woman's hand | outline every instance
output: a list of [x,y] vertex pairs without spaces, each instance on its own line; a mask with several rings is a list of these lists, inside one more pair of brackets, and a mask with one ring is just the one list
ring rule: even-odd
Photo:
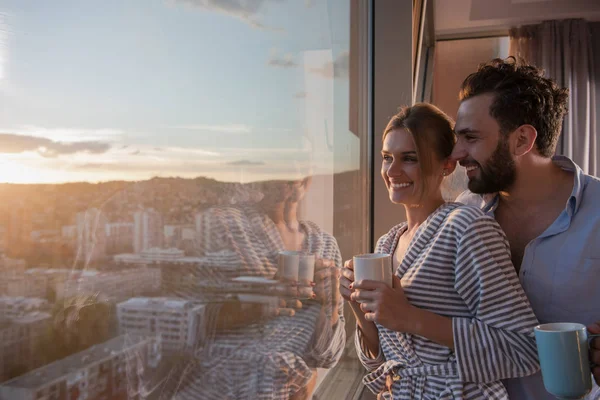
[[390,287],[386,284],[382,282],[369,280],[363,280],[350,285],[354,291],[351,295],[351,300],[360,303],[360,308],[365,314],[365,320],[375,322],[389,329],[400,332],[411,332],[412,318],[414,308],[409,302],[401,286],[400,280],[397,276],[393,276],[393,287]]
[[353,301],[351,297],[353,291],[351,286],[354,282],[353,260],[352,259],[345,261],[344,266],[341,272],[341,276],[339,286],[340,284],[340,293],[342,297],[348,301]]
[[340,273],[333,260],[321,259],[316,259],[315,264],[314,286],[313,288],[314,294],[312,298],[324,305],[331,306],[333,310],[337,310],[337,307],[340,303]]

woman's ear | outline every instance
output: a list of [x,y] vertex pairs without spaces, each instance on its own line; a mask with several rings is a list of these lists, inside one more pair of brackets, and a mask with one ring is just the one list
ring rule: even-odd
[[444,163],[443,168],[443,175],[446,176],[447,176],[453,173],[456,167],[457,162],[449,157]]

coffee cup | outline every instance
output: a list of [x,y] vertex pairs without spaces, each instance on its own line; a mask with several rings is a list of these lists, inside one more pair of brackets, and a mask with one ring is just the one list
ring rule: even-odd
[[285,281],[297,281],[299,268],[300,258],[301,253],[297,251],[283,251],[279,253],[278,268],[278,275],[280,280]]
[[589,348],[591,340],[599,335],[588,335],[585,325],[574,323],[549,323],[536,326],[534,329],[538,353],[544,385],[547,391],[559,399],[580,399],[586,396],[592,389],[591,364],[589,360]]
[[315,261],[315,256],[310,254],[301,254],[299,257],[298,280],[299,284],[299,296],[305,298],[310,298],[313,293],[312,285],[311,287],[309,283],[314,281]]
[[353,256],[354,280],[356,282],[363,280],[370,280],[379,281],[384,283],[391,287],[392,285],[392,264],[390,254],[374,253]]

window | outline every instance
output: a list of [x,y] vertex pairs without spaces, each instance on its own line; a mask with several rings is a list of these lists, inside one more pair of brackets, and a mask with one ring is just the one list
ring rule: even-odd
[[[6,232],[4,245],[6,256],[24,261],[28,267],[69,268],[71,273],[57,279],[57,287],[68,287],[67,297],[82,296],[93,303],[106,296],[109,309],[133,297],[159,297],[199,301],[210,306],[227,304],[243,297],[223,289],[235,276],[277,278],[278,252],[287,249],[318,253],[316,257],[341,261],[370,248],[369,183],[370,100],[369,93],[370,0],[253,1],[143,0],[96,2],[57,0],[50,5],[8,0],[0,5],[0,87],[4,99],[0,119],[0,162],[0,196],[0,227]],[[152,316],[171,314],[161,321],[172,332],[164,339],[180,340],[176,326],[192,324],[187,314],[165,308],[151,312],[119,309],[120,322],[108,310],[78,320],[71,342],[100,346],[126,330],[149,334],[158,330]],[[303,359],[308,342],[294,350],[285,350],[282,341],[305,340],[278,334],[293,331],[284,317],[244,323],[234,334],[198,330],[197,346],[209,346],[204,339],[244,338],[272,351],[287,351]],[[357,362],[342,356],[342,360],[314,360],[320,390],[334,384],[337,374],[327,374],[336,363]],[[56,240],[32,245],[30,233],[44,230]],[[335,329],[345,329],[351,341],[354,323],[348,314],[345,326],[336,323]],[[256,335],[255,323],[262,324],[269,342]],[[320,304],[306,300],[297,315]],[[318,321],[312,320],[301,329],[313,329],[316,336]],[[212,316],[201,321],[205,326],[219,319]],[[139,339],[127,334],[127,347]],[[344,349],[344,342],[330,344]],[[124,372],[119,364],[114,373]]]

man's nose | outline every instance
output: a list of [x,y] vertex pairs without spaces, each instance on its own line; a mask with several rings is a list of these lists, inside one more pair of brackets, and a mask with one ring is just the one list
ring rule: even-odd
[[456,162],[460,161],[465,158],[466,158],[467,154],[467,152],[463,145],[462,145],[460,141],[458,141],[454,147],[450,157],[451,160]]

